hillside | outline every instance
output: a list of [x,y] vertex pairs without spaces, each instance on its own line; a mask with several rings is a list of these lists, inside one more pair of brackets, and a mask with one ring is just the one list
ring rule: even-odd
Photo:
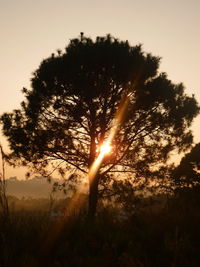
[[[45,177],[35,177],[31,179],[24,180],[20,180],[15,177],[10,177],[7,181],[7,194],[15,196],[19,198],[25,197],[40,198],[44,198],[48,197],[52,189],[53,182],[57,180],[54,179],[50,184]],[[58,191],[57,195],[61,197],[63,197],[63,193]]]

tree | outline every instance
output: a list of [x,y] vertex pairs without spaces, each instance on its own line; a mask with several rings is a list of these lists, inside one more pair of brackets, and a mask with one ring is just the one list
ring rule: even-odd
[[172,173],[172,179],[174,190],[174,199],[173,206],[183,210],[187,211],[187,214],[190,211],[195,211],[197,214],[200,206],[200,143],[193,146],[189,153],[186,154],[181,160],[179,166],[175,167]]
[[[23,89],[25,100],[21,104],[21,108],[10,113],[3,114],[1,118],[3,125],[3,133],[7,137],[14,155],[25,162],[29,162],[38,170],[48,168],[50,162],[57,162],[57,168],[62,174],[74,168],[78,171],[86,175],[97,158],[101,147],[108,139],[113,151],[104,155],[94,175],[89,181],[89,213],[92,218],[95,214],[98,198],[98,192],[104,192],[117,182],[116,174],[121,172],[121,178],[128,174],[129,183],[141,184],[158,171],[166,162],[172,150],[184,151],[192,144],[192,135],[189,127],[193,119],[199,113],[199,108],[194,97],[187,96],[184,92],[184,86],[180,84],[175,85],[168,79],[166,74],[158,72],[160,58],[144,53],[140,45],[132,46],[126,41],[121,41],[110,36],[102,37],[97,37],[95,41],[85,37],[82,32],[80,38],[72,39],[64,52],[59,52],[42,61],[38,69],[33,73],[31,90]],[[110,132],[112,136],[109,140]]]
[[180,164],[174,169],[173,174],[174,181],[175,185],[179,188],[190,188],[188,189],[200,188],[200,143],[198,143],[192,148],[190,152],[185,155],[181,160]]

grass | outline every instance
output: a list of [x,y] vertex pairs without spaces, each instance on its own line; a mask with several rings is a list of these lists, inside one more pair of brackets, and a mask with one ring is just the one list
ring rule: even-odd
[[193,207],[189,210],[180,209],[173,204],[169,209],[165,209],[153,210],[147,207],[134,215],[132,215],[126,220],[120,221],[116,219],[115,212],[112,208],[99,211],[95,224],[88,223],[84,211],[76,214],[61,223],[61,220],[55,221],[50,220],[47,211],[29,210],[12,212],[8,222],[0,218],[0,266],[4,267],[11,266],[21,267],[52,266],[88,266],[116,267],[137,266],[157,267],[172,266],[189,266],[187,267],[199,266],[200,260],[199,252],[200,248],[200,234],[199,230],[200,220],[200,213]]

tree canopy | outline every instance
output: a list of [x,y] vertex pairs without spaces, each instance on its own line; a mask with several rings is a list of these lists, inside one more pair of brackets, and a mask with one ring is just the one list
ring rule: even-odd
[[64,52],[59,51],[42,61],[38,69],[33,73],[30,90],[24,88],[25,101],[21,102],[21,108],[10,113],[3,114],[1,118],[3,125],[3,133],[8,139],[11,148],[15,156],[39,169],[47,167],[50,162],[54,162],[61,173],[65,173],[74,168],[86,174],[99,153],[99,146],[106,141],[113,127],[120,107],[127,101],[126,111],[114,137],[111,142],[112,152],[105,156],[98,172],[98,178],[95,186],[97,195],[99,189],[104,190],[113,181],[115,173],[130,174],[129,178],[139,182],[148,177],[165,164],[172,150],[185,151],[192,144],[192,134],[189,128],[193,119],[199,113],[199,108],[194,97],[190,97],[185,94],[183,84],[175,84],[170,81],[165,73],[159,73],[160,58],[144,52],[141,45],[131,46],[128,41],[122,41],[111,36],[99,37],[94,40],[87,38],[81,33],[80,37],[70,41]]

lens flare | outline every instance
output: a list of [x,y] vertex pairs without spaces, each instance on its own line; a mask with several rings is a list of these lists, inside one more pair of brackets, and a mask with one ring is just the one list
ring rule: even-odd
[[117,133],[119,129],[119,128],[123,122],[127,112],[128,106],[130,99],[130,93],[125,95],[124,95],[121,100],[120,104],[114,119],[113,120],[113,124],[110,132],[106,142],[100,147],[100,152],[98,156],[94,162],[93,163],[88,173],[89,180],[92,181],[96,175],[101,166],[101,164],[103,160],[105,155],[109,153],[111,150],[111,145],[112,141]]
[[110,153],[112,149],[112,146],[108,143],[107,142],[105,143],[104,144],[100,146],[100,153],[103,153],[105,155]]
[[[88,176],[90,181],[92,181],[96,175],[101,166],[101,165],[106,154],[108,154],[112,151],[112,147],[111,145],[112,141],[117,133],[121,124],[122,124],[124,119],[126,115],[127,109],[130,99],[130,94],[126,94],[122,99],[120,103],[119,107],[115,116],[111,130],[105,143],[101,146],[100,145],[98,157],[96,159],[93,163],[89,171]],[[47,238],[44,243],[42,247],[41,255],[46,256],[52,251],[53,245],[59,237],[60,236],[68,218],[66,215],[63,219],[64,220],[59,220],[59,221],[52,225],[51,229],[48,232]],[[70,202],[66,208],[68,209],[69,213],[73,211],[75,206],[82,206],[82,202],[81,204],[79,200],[81,189],[79,193],[78,191],[72,198]]]

